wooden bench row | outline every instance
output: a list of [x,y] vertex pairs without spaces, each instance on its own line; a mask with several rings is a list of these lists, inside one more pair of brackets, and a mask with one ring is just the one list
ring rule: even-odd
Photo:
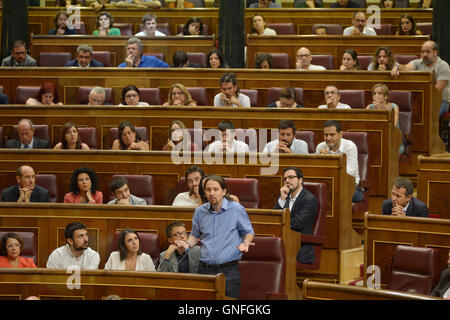
[[[444,145],[438,134],[438,112],[440,105],[440,96],[434,86],[434,74],[426,72],[406,72],[401,74],[399,80],[393,80],[388,72],[363,72],[317,71],[301,72],[293,70],[263,70],[233,69],[229,70],[185,69],[151,69],[97,68],[93,70],[87,70],[60,68],[28,68],[18,69],[0,68],[0,85],[3,85],[4,92],[14,101],[16,87],[21,85],[40,86],[44,80],[54,82],[64,104],[75,104],[77,91],[80,86],[100,86],[113,88],[117,99],[123,87],[131,83],[139,87],[150,88],[159,88],[162,97],[166,96],[171,85],[179,82],[189,87],[205,87],[210,102],[219,91],[219,80],[224,71],[230,71],[236,74],[240,88],[253,89],[258,90],[260,100],[266,101],[269,88],[275,86],[281,87],[290,86],[303,88],[305,105],[315,107],[323,103],[323,91],[326,85],[334,84],[340,89],[370,90],[374,84],[383,82],[392,90],[412,92],[412,128],[407,140],[412,141],[410,159],[408,163],[402,163],[400,170],[401,175],[417,176],[417,165],[415,158],[419,155],[428,155],[444,152]],[[235,126],[246,128],[257,127],[276,128],[280,119],[288,118],[301,121],[308,113],[312,112],[308,120],[298,125],[299,130],[315,129],[321,131],[322,121],[337,116],[342,120],[347,117],[340,113],[335,114],[326,109],[323,113],[313,110],[265,110],[261,108],[252,108],[246,111],[238,110],[222,109],[221,117],[207,125],[214,128],[220,120],[227,119],[236,121]],[[189,116],[173,113],[183,109],[165,108],[158,111],[157,117],[168,124],[172,116],[193,119],[208,119],[216,108],[198,108],[194,115],[189,110]],[[385,136],[379,128],[368,128],[364,121],[370,114],[358,112],[358,116],[350,119],[356,127],[344,126],[345,130],[365,131]],[[383,170],[388,170],[385,161],[375,164]],[[320,118],[312,128],[310,120],[320,114]],[[7,116],[14,112],[15,106],[1,116]],[[248,116],[252,117],[252,122],[245,123]],[[136,119],[146,115],[138,112]],[[89,108],[87,112],[96,112],[94,108]],[[194,121],[190,120],[186,125],[192,126]],[[362,110],[352,110],[348,115]],[[20,116],[31,114],[20,112]],[[316,131],[316,137],[320,137],[320,133]],[[127,110],[127,116],[133,113]],[[113,126],[120,121],[115,120]],[[394,140],[386,140],[388,144]],[[377,145],[374,150],[380,150]],[[41,108],[35,108],[36,112]],[[123,112],[119,118],[123,118]],[[43,123],[47,121],[41,118]]]
[[[318,23],[322,24],[333,23],[345,26],[351,25],[351,19],[356,9],[333,9],[329,8],[313,9],[295,9],[291,8],[275,9],[254,9],[246,8],[245,13],[245,23],[247,32],[250,33],[251,27],[251,17],[257,13],[262,14],[267,22],[293,23],[296,34],[310,34],[312,25]],[[202,19],[203,23],[208,25],[211,34],[218,34],[219,16],[217,8],[170,9],[163,8],[158,10],[145,10],[145,12],[153,12],[158,18],[158,22],[169,22],[171,29],[170,31],[172,35],[177,34],[177,25],[184,25],[190,17],[198,17]],[[30,33],[39,34],[47,34],[50,30],[54,28],[54,18],[56,14],[62,8],[54,7],[40,8],[30,7],[29,12],[29,27]],[[408,13],[412,15],[416,22],[431,22],[433,9],[402,8],[400,9],[383,9],[381,12],[381,23],[389,23],[395,26],[398,25],[399,17],[404,13]],[[121,23],[133,23],[135,30],[139,29],[144,13],[141,9],[124,9],[112,8],[107,10],[113,15],[115,21]],[[97,13],[90,7],[80,7],[81,21],[85,22],[87,27],[87,33],[90,34],[95,30],[95,24]],[[368,17],[372,16],[369,12]]]

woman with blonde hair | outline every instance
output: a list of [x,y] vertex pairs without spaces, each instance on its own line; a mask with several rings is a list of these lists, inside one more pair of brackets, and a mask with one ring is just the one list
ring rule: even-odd
[[385,84],[379,83],[373,86],[372,90],[372,94],[373,102],[366,107],[366,109],[371,110],[390,110],[394,109],[394,125],[399,129],[399,107],[395,103],[389,102],[389,89]]
[[251,34],[254,35],[270,35],[275,36],[277,35],[276,31],[270,28],[268,28],[264,18],[261,14],[256,14],[252,16],[252,25]]
[[169,91],[168,97],[168,101],[162,105],[166,107],[169,106],[197,106],[197,102],[193,100],[191,95],[188,91],[184,85],[178,83],[173,85],[172,85]]

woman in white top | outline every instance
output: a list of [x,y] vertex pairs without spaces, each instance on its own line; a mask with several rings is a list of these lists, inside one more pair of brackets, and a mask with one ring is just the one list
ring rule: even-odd
[[125,87],[124,87],[122,91],[122,102],[118,105],[121,106],[128,105],[149,106],[148,102],[144,102],[140,101],[140,97],[141,97],[139,89],[135,86],[133,85],[129,85]]
[[105,269],[115,270],[136,271],[155,271],[155,267],[151,257],[147,254],[141,251],[140,240],[138,235],[132,228],[123,229],[119,235],[118,241],[119,251],[115,251],[111,253],[105,265]]
[[252,18],[252,27],[251,34],[254,35],[272,35],[276,36],[277,35],[276,31],[270,28],[268,28],[266,24],[263,16],[259,14],[255,14]]

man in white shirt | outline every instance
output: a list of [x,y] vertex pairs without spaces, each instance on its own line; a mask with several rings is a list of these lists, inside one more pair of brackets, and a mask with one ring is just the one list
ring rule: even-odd
[[326,103],[327,104],[321,105],[317,108],[322,109],[350,109],[352,108],[348,105],[340,102],[340,98],[341,96],[339,90],[336,86],[332,85],[327,85],[324,91],[324,95]]
[[288,120],[283,120],[278,124],[279,135],[279,139],[270,142],[264,147],[263,154],[268,153],[280,153],[303,154],[308,154],[308,146],[306,142],[302,140],[295,138],[296,129],[294,121]]
[[326,70],[326,68],[322,66],[316,65],[311,64],[312,58],[311,53],[309,49],[305,47],[301,47],[297,52],[296,57],[296,69],[299,70]]
[[239,88],[237,83],[237,79],[234,73],[226,73],[222,75],[220,80],[221,92],[214,97],[214,106],[223,107],[250,107],[250,98],[247,96],[239,92]]
[[207,146],[204,152],[213,152],[217,153],[222,152],[247,153],[249,152],[249,146],[245,142],[241,141],[235,139],[235,130],[233,123],[230,121],[223,121],[218,124],[218,129],[221,133],[221,140],[217,140]]
[[82,223],[78,222],[74,222],[67,225],[64,232],[67,244],[56,249],[49,256],[47,263],[47,268],[58,269],[65,269],[73,265],[77,266],[81,269],[98,269],[100,258],[99,254],[88,246],[88,234],[86,226]]
[[156,31],[157,23],[156,24],[157,16],[152,13],[148,13],[143,16],[142,21],[143,27],[144,25],[144,30],[134,35],[137,36],[165,36],[167,35],[163,33],[157,30]]
[[204,175],[203,169],[197,166],[192,166],[187,169],[185,175],[185,179],[189,189],[189,191],[183,192],[178,194],[173,202],[172,206],[182,206],[197,207],[201,202],[201,198],[199,192],[199,184],[201,179]]
[[365,13],[361,11],[357,11],[353,16],[352,21],[353,26],[348,27],[344,29],[343,34],[345,36],[375,36],[377,35],[376,31],[372,28],[366,26],[367,22],[367,19]]
[[359,186],[360,179],[359,175],[358,154],[357,146],[350,140],[342,138],[343,134],[342,127],[338,121],[333,120],[329,120],[324,123],[324,141],[317,145],[316,150],[316,154],[326,154],[337,155],[345,153],[347,158],[347,164],[346,169],[347,173],[355,178],[355,192],[353,196],[352,202],[361,202],[363,197],[362,191]]

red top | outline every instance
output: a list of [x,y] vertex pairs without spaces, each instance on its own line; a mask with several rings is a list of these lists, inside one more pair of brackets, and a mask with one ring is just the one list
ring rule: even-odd
[[[64,202],[65,203],[80,203],[80,194],[77,195],[71,192],[66,194],[65,193]],[[92,194],[92,195],[94,201],[89,203],[103,204],[103,195],[101,191],[98,190],[93,193]]]
[[[20,256],[19,257],[19,268],[37,268],[37,266],[35,264],[33,259]],[[0,256],[0,268],[12,268],[12,266],[10,264],[7,256]]]

